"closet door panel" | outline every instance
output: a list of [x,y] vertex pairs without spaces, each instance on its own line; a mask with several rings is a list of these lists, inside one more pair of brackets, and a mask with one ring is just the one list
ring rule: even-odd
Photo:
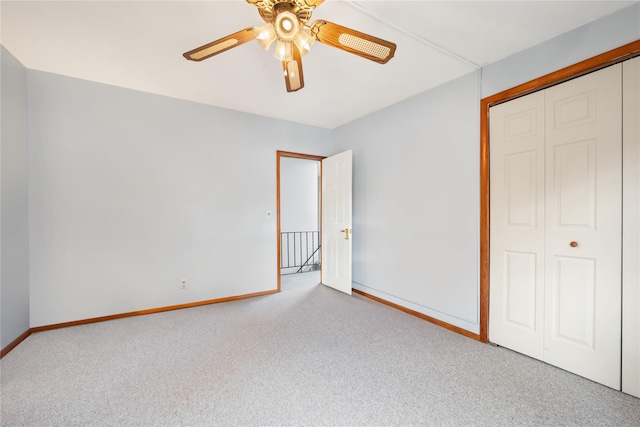
[[491,108],[491,153],[491,223],[490,270],[491,280],[489,326],[489,341],[536,358],[542,359],[543,322],[544,262],[543,252],[544,246],[544,99],[543,93],[536,93]]
[[614,388],[620,389],[621,303],[622,188],[621,165],[622,153],[621,68],[618,64],[545,90],[546,137],[545,224],[545,324],[543,360]]
[[622,391],[640,397],[640,57],[623,62],[623,112],[624,116],[623,137],[623,200],[623,324]]

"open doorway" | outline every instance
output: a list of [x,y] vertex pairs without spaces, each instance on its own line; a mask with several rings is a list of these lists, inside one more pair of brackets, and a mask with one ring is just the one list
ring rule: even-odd
[[296,153],[277,151],[277,188],[278,290],[286,290],[307,285],[320,283],[321,279],[321,209],[321,160],[325,157]]

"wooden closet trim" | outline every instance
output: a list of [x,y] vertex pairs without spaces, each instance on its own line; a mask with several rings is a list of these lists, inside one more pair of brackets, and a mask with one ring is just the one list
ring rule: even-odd
[[480,100],[480,342],[488,342],[489,286],[489,237],[490,233],[489,214],[490,210],[489,201],[490,191],[489,172],[490,168],[489,147],[490,140],[489,129],[489,108],[493,106],[552,86],[640,55],[640,39],[630,43],[580,62],[522,84]]

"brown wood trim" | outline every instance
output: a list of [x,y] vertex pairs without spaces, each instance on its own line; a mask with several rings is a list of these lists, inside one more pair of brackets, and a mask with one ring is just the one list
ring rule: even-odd
[[276,259],[277,291],[280,292],[281,290],[281,275],[280,271],[281,259],[281,200],[280,177],[280,160],[282,156],[281,152],[277,150],[276,155],[276,223],[277,255]]
[[489,201],[490,193],[490,184],[489,179],[490,161],[489,146],[490,142],[489,127],[489,108],[493,106],[566,81],[640,55],[640,39],[630,43],[530,81],[485,98],[480,101],[480,213],[480,341],[488,342],[489,293],[490,283],[489,270],[490,226],[489,221],[490,205]]
[[551,73],[485,98],[483,100],[487,106],[495,105],[563,82],[597,70],[623,61],[640,55],[640,39],[630,43]]
[[480,341],[480,335],[474,333],[440,320],[434,318],[410,309],[364,292],[357,289],[353,289],[353,292],[380,303],[401,311],[413,316],[429,322],[472,339]]
[[[319,178],[319,187],[318,192],[319,190],[318,201],[319,205],[318,206],[318,220],[319,236],[320,246],[322,245],[322,211],[323,213],[322,204],[323,200],[322,195],[323,169],[323,165],[320,159]],[[320,247],[320,279],[320,283],[323,283],[322,277],[323,279],[322,254],[322,247]]]
[[30,332],[32,333],[88,324],[130,317],[157,313],[201,306],[239,300],[254,297],[277,293],[276,290],[265,291],[215,299],[183,304],[150,309],[117,314],[61,323],[30,328]]
[[284,151],[277,151],[277,155],[278,159],[281,157],[287,157],[304,159],[311,160],[315,160],[320,161],[326,158],[326,156],[314,155],[300,153]]
[[489,126],[488,105],[482,99],[480,111],[481,112],[480,125],[480,130],[481,134],[480,141],[481,145],[480,150],[480,243],[480,341],[484,343],[488,342],[489,279],[489,238],[490,234],[489,221],[490,216],[489,193],[490,186],[489,177]]
[[32,333],[32,329],[29,329],[23,333],[13,341],[1,350],[0,351],[0,359],[2,358],[8,353],[12,350],[28,337]]
[[[280,259],[281,261],[281,243],[280,239],[281,229],[281,207],[280,200],[281,196],[280,187],[280,158],[285,157],[296,158],[300,159],[321,161],[327,157],[325,156],[313,155],[278,150],[276,153],[276,211],[277,233],[277,267],[276,271],[277,275],[277,292],[281,291]],[[320,190],[319,199],[319,225],[320,237],[321,235],[321,229],[322,219],[321,217],[322,195]],[[320,163],[320,183],[322,178],[322,166]],[[322,280],[322,264],[321,266],[320,276]]]

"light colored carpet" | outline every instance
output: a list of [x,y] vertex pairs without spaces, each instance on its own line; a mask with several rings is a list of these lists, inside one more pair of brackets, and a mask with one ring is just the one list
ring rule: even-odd
[[258,425],[262,426],[459,425],[523,425],[640,426],[640,400],[505,349],[484,345],[360,296],[348,296],[320,285],[308,285],[263,297],[37,333],[27,339],[1,360],[1,425],[6,426],[91,426]]
[[315,285],[320,283],[320,272],[319,270],[313,271],[302,273],[283,275],[281,277],[281,291],[284,291],[296,289],[307,286]]

